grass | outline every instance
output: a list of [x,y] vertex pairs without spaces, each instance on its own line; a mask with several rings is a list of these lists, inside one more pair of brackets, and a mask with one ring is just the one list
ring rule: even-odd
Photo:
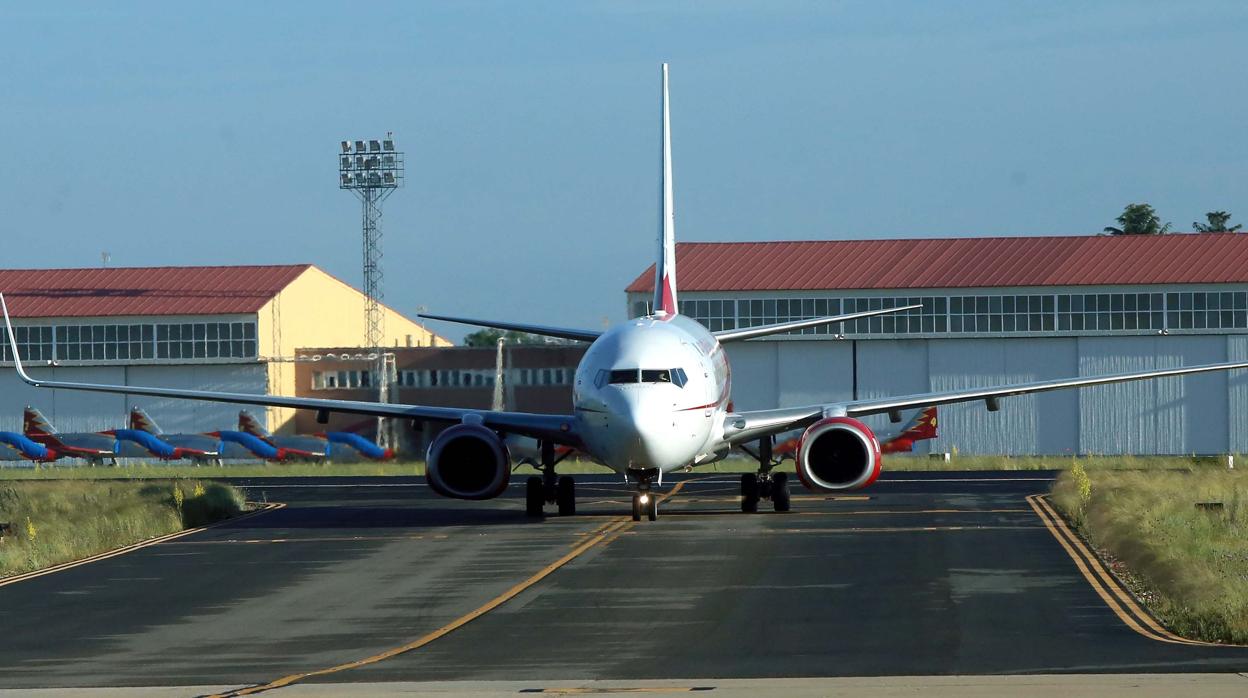
[[[1125,581],[1168,628],[1182,636],[1214,642],[1248,644],[1248,473],[1211,468],[1196,468],[1168,472],[1071,471],[1061,474],[1055,484],[1051,501],[1068,522],[1118,569],[1125,567]],[[1196,502],[1222,502],[1221,510],[1197,509]]]
[[243,495],[231,486],[215,482],[167,480],[90,482],[89,481],[12,481],[0,483],[0,521],[11,523],[12,531],[0,544],[0,577],[23,573],[86,557],[151,538],[202,525],[238,514],[243,508]]

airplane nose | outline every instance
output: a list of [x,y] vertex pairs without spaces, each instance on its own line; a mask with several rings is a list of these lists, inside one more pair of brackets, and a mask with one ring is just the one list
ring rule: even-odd
[[634,398],[626,401],[621,414],[621,426],[628,432],[630,459],[635,464],[649,467],[662,464],[665,459],[665,452],[670,446],[672,427],[671,415],[642,400]]

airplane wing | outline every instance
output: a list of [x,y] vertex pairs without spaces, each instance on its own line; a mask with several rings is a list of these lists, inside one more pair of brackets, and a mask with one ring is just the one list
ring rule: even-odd
[[418,314],[417,317],[499,329],[519,331],[537,335],[568,339],[587,342],[593,342],[603,333],[599,331],[585,330],[503,321],[484,320],[425,314]]
[[824,325],[849,321],[878,315],[896,313],[921,308],[921,304],[901,306],[834,316],[830,316],[728,330],[717,331],[713,333],[720,342],[737,341]]
[[166,388],[40,380],[27,374],[21,361],[4,297],[0,293],[0,308],[3,312],[16,370],[21,379],[34,387],[210,401],[348,413],[415,420],[452,422],[477,421],[491,429],[550,440],[556,443],[578,446],[580,441],[575,429],[576,419],[570,415],[554,415],[368,402]]
[[848,401],[820,405],[734,413],[727,415],[725,422],[725,440],[730,444],[737,444],[764,436],[810,425],[823,417],[840,415],[854,417],[885,413],[897,418],[902,410],[938,405],[983,400],[990,411],[998,409],[1000,398],[1026,394],[1123,382],[1235,369],[1248,369],[1248,362],[1232,362],[1117,374],[1050,380],[982,388],[926,393],[895,397]]

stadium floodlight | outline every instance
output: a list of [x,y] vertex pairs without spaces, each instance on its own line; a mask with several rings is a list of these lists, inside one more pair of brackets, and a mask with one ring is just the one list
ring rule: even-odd
[[[381,203],[396,189],[404,185],[404,153],[395,150],[393,135],[387,132],[385,139],[342,141],[342,153],[339,157],[339,188],[352,191],[362,202],[363,264],[363,290],[365,297],[365,345],[376,359],[375,376],[390,376],[394,374],[392,365],[387,366],[382,346],[384,339],[384,316],[382,307],[381,232]],[[384,447],[393,447],[396,435],[388,428],[386,420],[378,419],[378,440]],[[380,402],[390,402],[392,378],[377,380]]]

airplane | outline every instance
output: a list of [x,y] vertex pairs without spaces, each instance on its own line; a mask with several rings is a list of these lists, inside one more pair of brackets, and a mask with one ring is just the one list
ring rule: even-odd
[[[998,411],[1003,397],[1145,379],[1248,368],[1248,362],[1231,362],[1097,376],[1090,376],[747,411],[730,410],[731,378],[725,344],[920,307],[905,306],[714,332],[678,312],[667,64],[663,64],[661,108],[661,207],[652,314],[627,320],[604,331],[431,315],[423,317],[582,341],[590,344],[575,372],[571,410],[563,415],[121,385],[52,381],[31,377],[23,367],[12,330],[8,333],[18,377],[33,387],[203,400],[315,410],[321,424],[336,412],[452,424],[432,440],[426,455],[427,484],[439,495],[468,500],[494,499],[507,489],[512,464],[505,440],[509,435],[535,438],[540,444],[539,475],[525,481],[526,515],[541,516],[552,499],[562,515],[575,514],[574,479],[556,474],[556,447],[568,446],[611,468],[633,485],[632,519],[658,519],[658,497],[653,494],[666,473],[715,462],[741,444],[756,444],[759,468],[741,477],[741,509],[756,512],[761,498],[768,498],[777,512],[791,509],[786,473],[773,472],[772,436],[797,429],[804,430],[794,453],[797,476],[808,489],[831,492],[857,489],[871,485],[881,474],[881,447],[873,431],[859,417],[886,413],[897,424],[903,411],[963,402],[983,402],[989,411]],[[0,293],[0,307],[9,325],[7,307]]]
[[266,461],[284,462],[289,454],[283,449],[277,448],[263,440],[245,432],[232,430],[220,430],[207,433],[204,435],[221,439],[223,458],[259,458]]
[[318,435],[327,440],[330,444],[335,462],[341,462],[339,455],[346,451],[350,453],[356,453],[363,458],[371,460],[390,460],[396,457],[396,452],[392,449],[380,447],[377,443],[353,432],[333,431]]
[[[877,434],[882,454],[911,452],[916,441],[932,439],[937,438],[937,407],[929,406],[916,413],[913,418],[898,430],[889,434]],[[801,431],[795,430],[785,434],[777,435],[774,440],[773,455],[778,458],[793,457],[800,442]]]
[[296,459],[323,462],[329,457],[330,445],[326,439],[309,436],[274,436],[248,410],[240,410],[238,418],[238,430],[254,437],[278,449],[282,455],[280,460]]
[[56,450],[34,441],[22,434],[14,432],[0,431],[0,461],[30,461],[34,463],[45,463],[57,460],[60,456]]
[[221,439],[203,434],[165,434],[159,426],[141,407],[136,406],[131,409],[128,429],[105,432],[114,434],[119,438],[137,443],[152,455],[163,460],[189,459],[199,463],[220,464],[224,448]]
[[64,457],[81,458],[87,460],[93,465],[99,465],[107,461],[112,465],[116,465],[116,459],[121,450],[118,440],[111,435],[91,432],[83,433],[60,433],[37,408],[27,406],[24,411],[23,420],[23,432],[25,437],[51,451],[57,458]]

